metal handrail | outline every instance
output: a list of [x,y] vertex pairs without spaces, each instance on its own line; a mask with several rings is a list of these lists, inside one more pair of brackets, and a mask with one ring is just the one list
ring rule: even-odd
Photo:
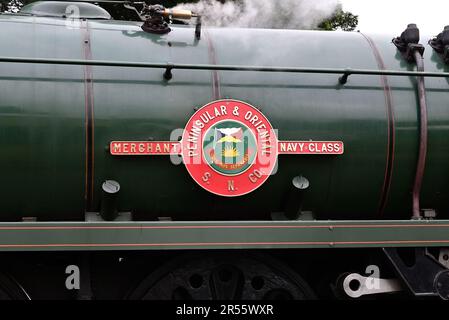
[[231,71],[275,72],[296,73],[327,74],[342,74],[339,80],[341,84],[345,84],[349,75],[378,75],[401,76],[414,76],[444,78],[449,78],[449,73],[445,72],[432,72],[410,71],[362,69],[342,68],[312,68],[290,67],[255,66],[235,65],[222,65],[200,64],[157,63],[98,60],[70,59],[27,58],[13,57],[4,57],[0,57],[0,62],[21,63],[44,64],[73,65],[107,66],[114,67],[147,68],[165,69],[164,78],[167,80],[171,79],[171,70],[175,69],[186,70],[206,70]]

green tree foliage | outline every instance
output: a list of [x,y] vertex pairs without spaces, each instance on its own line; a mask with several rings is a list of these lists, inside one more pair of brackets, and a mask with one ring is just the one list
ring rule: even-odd
[[322,22],[319,26],[320,29],[327,30],[333,30],[354,31],[358,24],[358,16],[351,13],[352,12],[343,11],[341,6],[330,18]]
[[15,13],[19,11],[22,6],[23,6],[25,1],[21,0],[13,0],[3,1],[3,0],[0,2],[1,6],[1,10],[2,12],[6,12]]

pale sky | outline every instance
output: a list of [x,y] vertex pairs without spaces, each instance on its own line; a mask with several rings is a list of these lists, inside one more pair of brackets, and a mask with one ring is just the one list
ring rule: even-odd
[[343,5],[343,9],[359,16],[359,24],[356,30],[369,33],[386,33],[395,35],[399,35],[406,27],[410,23],[417,23],[422,35],[436,35],[442,31],[445,25],[449,25],[449,0],[339,0]]

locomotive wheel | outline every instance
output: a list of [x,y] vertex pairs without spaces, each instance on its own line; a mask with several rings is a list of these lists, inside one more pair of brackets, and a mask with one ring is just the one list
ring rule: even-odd
[[19,284],[9,277],[1,273],[0,274],[0,300],[30,300],[29,296],[27,295],[23,289]]
[[160,268],[151,274],[129,295],[128,299],[143,300],[258,300],[264,299],[271,300],[301,300],[314,299],[315,295],[304,280],[296,273],[287,266],[264,255],[243,255],[226,254],[188,255],[180,258]]

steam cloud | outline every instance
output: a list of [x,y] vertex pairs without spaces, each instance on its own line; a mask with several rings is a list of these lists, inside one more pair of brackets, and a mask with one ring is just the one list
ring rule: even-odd
[[286,29],[310,29],[315,28],[324,20],[332,15],[337,9],[339,5],[338,0],[244,0],[230,1],[223,3],[216,0],[201,0],[197,3],[185,3],[177,5],[175,8],[180,8],[189,9],[202,15],[202,20],[204,25],[222,27],[240,27],[263,28]]

